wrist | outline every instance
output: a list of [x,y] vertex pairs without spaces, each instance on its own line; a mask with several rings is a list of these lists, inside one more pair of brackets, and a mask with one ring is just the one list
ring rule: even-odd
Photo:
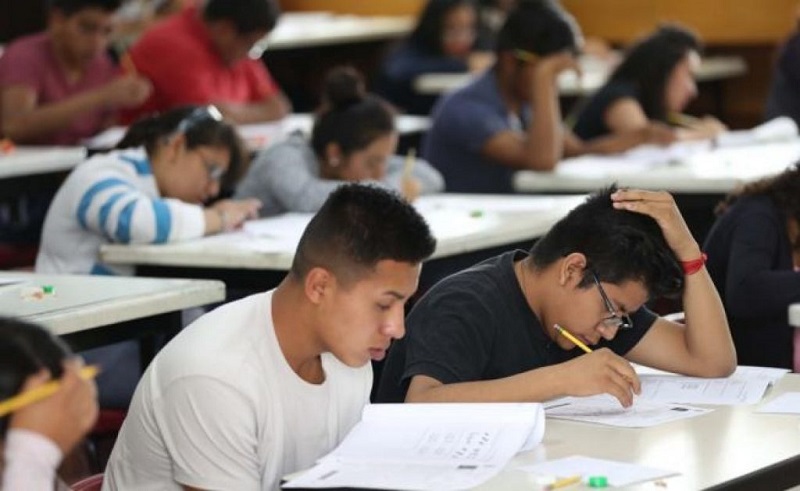
[[705,264],[708,256],[704,253],[700,253],[698,257],[689,260],[681,261],[681,266],[683,270],[685,276],[691,275],[699,271],[703,268]]
[[227,232],[232,230],[229,214],[223,209],[217,207],[216,210],[220,225],[219,230],[221,232]]

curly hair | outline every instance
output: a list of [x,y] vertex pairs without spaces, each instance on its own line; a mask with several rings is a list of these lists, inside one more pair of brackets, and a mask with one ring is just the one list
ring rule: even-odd
[[800,223],[800,162],[797,162],[778,175],[756,181],[740,187],[728,195],[715,209],[716,215],[723,215],[739,198],[751,196],[768,196],[776,206],[788,216]]

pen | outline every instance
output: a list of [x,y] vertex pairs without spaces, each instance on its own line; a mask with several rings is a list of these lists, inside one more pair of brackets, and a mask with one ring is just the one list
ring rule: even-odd
[[[26,406],[42,400],[50,396],[56,392],[62,383],[58,380],[53,380],[33,389],[29,390],[0,402],[0,417],[1,417],[18,410]],[[84,380],[94,378],[99,372],[99,368],[95,365],[90,365],[80,369],[80,375]]]
[[553,484],[549,485],[545,489],[548,491],[558,489],[579,483],[583,478],[579,475],[563,478],[556,480]]
[[687,128],[695,128],[701,123],[700,119],[692,116],[680,113],[670,113],[668,116],[668,121],[673,124]]
[[125,51],[120,57],[120,65],[123,69],[125,73],[132,75],[138,74],[135,65],[132,60],[130,56],[129,52]]
[[403,172],[403,178],[407,179],[411,177],[416,160],[415,156],[416,152],[415,148],[411,147],[408,151],[405,161]]
[[553,324],[556,331],[562,335],[574,344],[580,348],[586,353],[591,353],[592,349],[587,346],[564,328],[557,324]]

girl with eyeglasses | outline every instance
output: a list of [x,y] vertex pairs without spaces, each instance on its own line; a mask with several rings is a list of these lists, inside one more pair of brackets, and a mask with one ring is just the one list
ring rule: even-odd
[[[257,216],[260,203],[257,199],[216,201],[210,206],[204,205],[219,194],[221,188],[236,180],[245,162],[242,144],[233,127],[224,121],[214,106],[181,108],[140,120],[131,126],[114,151],[95,155],[74,169],[58,191],[47,213],[35,269],[38,273],[61,274],[110,274],[133,275],[133,267],[106,265],[99,260],[101,245],[111,243],[165,243],[197,238],[236,228],[249,218]],[[138,379],[138,371],[122,369],[112,377],[113,367],[127,357],[137,361],[137,344],[130,342],[98,349],[84,355],[89,361],[103,366],[105,377],[99,378],[103,407],[125,407]],[[106,390],[104,380],[124,388]]]

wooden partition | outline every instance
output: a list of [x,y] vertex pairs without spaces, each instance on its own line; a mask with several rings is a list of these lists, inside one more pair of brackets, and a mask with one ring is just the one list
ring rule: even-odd
[[626,44],[641,35],[650,31],[662,21],[679,21],[696,30],[708,44],[737,45],[759,45],[777,43],[787,35],[796,25],[797,0],[579,0],[563,0],[563,5],[574,15],[587,35],[598,36],[616,43]]

